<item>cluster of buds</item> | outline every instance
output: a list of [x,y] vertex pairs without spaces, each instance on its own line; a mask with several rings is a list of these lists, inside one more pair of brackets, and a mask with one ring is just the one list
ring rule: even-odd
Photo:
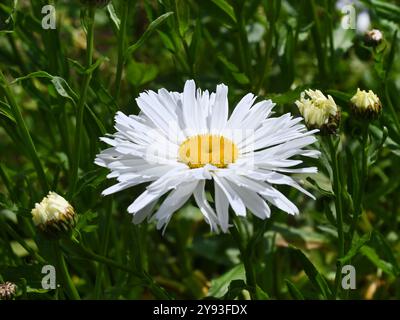
[[0,284],[0,300],[9,300],[13,299],[16,293],[16,290],[17,288],[15,284],[10,282],[6,282],[2,284]]
[[94,7],[101,8],[107,5],[110,1],[111,0],[80,0],[83,5],[90,7]]
[[[295,102],[306,124],[309,129],[319,129],[322,134],[334,134],[339,125],[340,119],[340,111],[332,97],[328,94],[327,98],[320,90],[313,90],[309,89],[301,93],[300,99]],[[371,120],[376,119],[380,114],[382,110],[382,104],[378,96],[371,90],[367,91],[358,89],[356,93],[350,100],[351,104],[350,110],[354,116],[362,119]]]
[[31,210],[33,222],[42,233],[51,238],[57,238],[61,235],[67,233],[73,229],[76,223],[76,217],[74,209],[69,202],[55,192],[50,192],[40,203],[36,203],[35,208]]
[[306,124],[309,129],[319,129],[322,134],[331,134],[335,133],[339,125],[340,119],[340,111],[332,97],[328,94],[327,98],[320,90],[313,90],[309,89],[301,93],[300,99],[295,102]]

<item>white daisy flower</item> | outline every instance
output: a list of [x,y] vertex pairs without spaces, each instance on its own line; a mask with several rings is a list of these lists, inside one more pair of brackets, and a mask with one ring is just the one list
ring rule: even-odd
[[[222,84],[217,86],[216,93],[211,93],[197,89],[193,80],[188,80],[185,85],[183,93],[169,92],[163,89],[141,93],[136,100],[141,112],[138,116],[134,115],[127,116],[121,112],[117,113],[115,119],[117,133],[100,139],[111,146],[96,157],[95,163],[111,170],[107,178],[116,178],[118,183],[103,191],[102,195],[108,195],[142,183],[151,182],[146,189],[128,208],[128,212],[133,214],[133,223],[139,223],[152,216],[156,220],[158,229],[166,226],[174,212],[183,206],[192,195],[212,231],[227,231],[229,227],[229,206],[237,216],[245,216],[247,209],[261,219],[269,218],[271,211],[269,203],[292,215],[299,214],[299,209],[274,186],[283,184],[291,186],[313,198],[311,194],[302,188],[288,173],[313,173],[318,170],[314,167],[298,168],[302,161],[294,156],[319,157],[319,151],[303,149],[317,140],[313,134],[319,130],[308,131],[300,122],[303,118],[293,118],[289,113],[278,117],[269,117],[275,104],[270,99],[255,103],[256,97],[250,93],[242,98],[230,116],[227,97],[228,87]],[[206,197],[205,185],[207,180],[212,181],[214,186],[213,207]],[[152,213],[159,199],[168,194],[153,216]]]

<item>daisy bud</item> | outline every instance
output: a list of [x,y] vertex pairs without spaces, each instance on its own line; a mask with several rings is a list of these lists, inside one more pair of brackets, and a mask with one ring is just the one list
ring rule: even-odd
[[10,282],[6,282],[2,284],[0,284],[0,300],[10,300],[15,296],[16,292],[16,288],[17,288],[15,284]]
[[378,96],[371,90],[367,91],[358,89],[356,94],[351,98],[351,109],[354,114],[363,118],[372,119],[377,118],[380,114],[382,109],[382,105],[380,100]]
[[364,40],[366,45],[374,47],[378,45],[382,42],[383,36],[382,32],[380,30],[376,29],[372,29],[365,34]]
[[101,8],[106,6],[110,1],[111,0],[80,0],[81,3],[86,6]]
[[35,203],[35,208],[31,211],[34,224],[36,225],[38,229],[51,238],[56,238],[63,233],[66,233],[72,229],[75,225],[76,216],[73,208],[68,201],[61,196],[54,192],[50,192],[40,203]]
[[301,93],[300,99],[295,102],[308,128],[313,129],[320,129],[322,134],[331,134],[335,133],[340,121],[340,112],[335,102],[331,96],[326,97],[320,90],[313,90],[309,89]]

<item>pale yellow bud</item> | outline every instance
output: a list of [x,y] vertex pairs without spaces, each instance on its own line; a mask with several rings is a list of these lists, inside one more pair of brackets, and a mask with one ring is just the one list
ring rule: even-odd
[[380,113],[382,109],[382,105],[380,100],[378,96],[371,90],[367,91],[358,89],[356,93],[351,99],[352,105],[352,109],[353,113],[359,116],[366,118],[376,118]]
[[313,90],[309,89],[301,93],[300,99],[295,102],[300,112],[303,117],[306,124],[309,128],[316,128],[320,129],[322,133],[330,134],[335,132],[339,122],[340,118],[340,113],[336,104],[332,97],[329,94],[327,98],[320,90]]
[[42,231],[46,233],[57,233],[61,231],[67,231],[71,229],[74,225],[75,219],[75,213],[73,208],[68,201],[61,196],[54,192],[49,192],[48,196],[47,196],[39,203],[35,203],[35,208],[31,211],[34,224]]

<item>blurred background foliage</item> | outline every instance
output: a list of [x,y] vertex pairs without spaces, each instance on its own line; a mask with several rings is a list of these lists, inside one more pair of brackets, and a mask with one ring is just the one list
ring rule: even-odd
[[[229,235],[211,235],[197,208],[189,203],[174,216],[164,236],[151,224],[133,225],[125,208],[145,189],[142,185],[105,198],[99,194],[113,182],[106,179],[107,171],[94,165],[94,157],[104,145],[98,140],[101,135],[113,132],[113,117],[117,109],[131,115],[139,112],[135,99],[142,90],[164,88],[180,92],[186,79],[194,78],[200,88],[213,90],[218,83],[228,84],[231,107],[248,91],[277,102],[276,114],[288,112],[298,115],[294,102],[305,88],[318,88],[333,96],[342,111],[340,157],[342,174],[347,180],[344,187],[348,210],[344,214],[347,254],[345,262],[355,265],[357,273],[357,289],[343,292],[342,298],[369,299],[400,299],[399,261],[400,191],[400,96],[400,72],[398,31],[400,20],[400,6],[397,1],[353,1],[357,12],[368,11],[372,27],[384,33],[383,43],[374,48],[365,46],[363,33],[341,27],[342,14],[333,0],[204,0],[200,1],[184,0],[114,0],[104,8],[96,10],[93,63],[88,69],[86,61],[85,11],[79,1],[3,0],[0,4],[0,66],[23,117],[44,170],[45,182],[41,181],[14,110],[4,92],[0,94],[0,280],[18,283],[18,297],[32,299],[64,298],[62,290],[42,290],[40,285],[42,260],[51,262],[51,252],[47,240],[36,232],[30,218],[30,210],[50,189],[66,196],[80,215],[74,241],[63,239],[62,246],[72,278],[83,298],[141,299],[154,298],[142,278],[107,263],[101,263],[82,251],[83,247],[133,270],[143,270],[174,298],[246,298],[244,269],[238,251]],[[288,299],[329,298],[335,275],[337,238],[329,158],[324,157],[315,163],[321,170],[316,176],[300,178],[317,197],[317,201],[309,200],[295,190],[281,188],[300,208],[301,214],[296,217],[289,216],[274,208],[272,218],[265,223],[252,216],[241,224],[251,240],[257,234],[263,238],[251,251],[259,285],[259,298]],[[350,117],[348,101],[358,88],[374,90],[383,102],[383,115],[370,125],[368,159],[368,178],[362,201],[363,211],[352,232],[352,211],[362,150],[361,136],[362,124]],[[76,115],[84,77],[92,73],[84,108],[79,175],[75,189],[71,191],[71,168],[76,151],[74,139]],[[43,5],[56,6],[56,30],[42,28]]]

